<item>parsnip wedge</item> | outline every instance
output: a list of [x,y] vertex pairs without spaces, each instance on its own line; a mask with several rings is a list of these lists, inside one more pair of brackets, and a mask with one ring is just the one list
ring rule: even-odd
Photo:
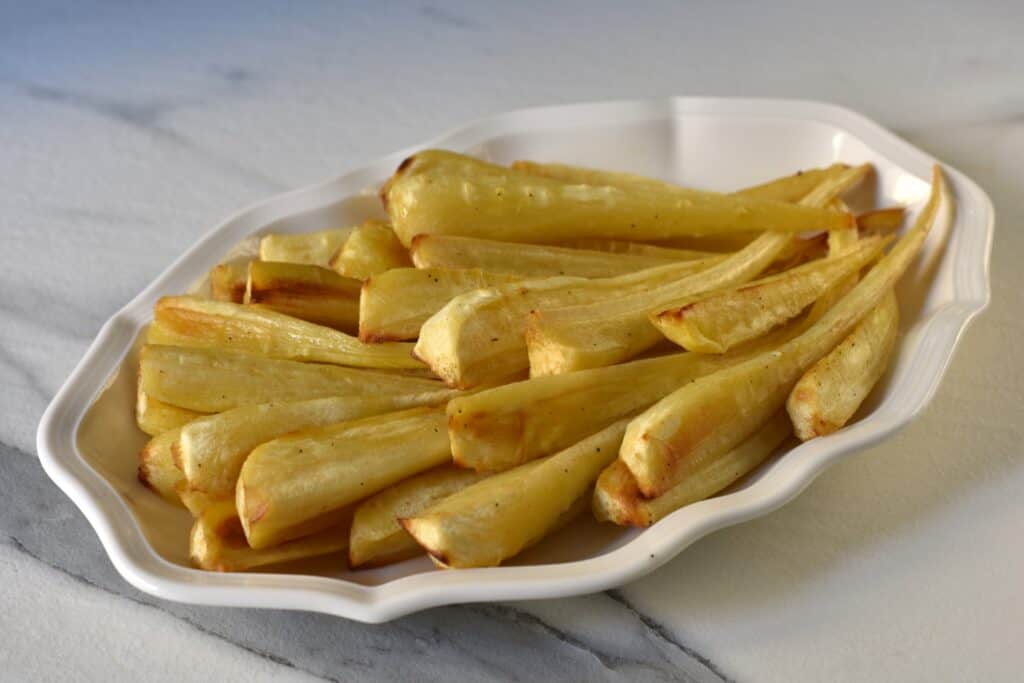
[[316,532],[334,523],[336,514],[345,507],[411,476],[451,461],[444,408],[421,407],[346,422],[277,439],[264,444],[253,450],[242,467],[236,490],[236,503],[250,547],[259,549]]
[[408,247],[415,235],[443,233],[509,241],[549,243],[576,237],[606,237],[639,241],[667,238],[682,234],[703,234],[755,230],[778,230],[790,232],[839,228],[850,224],[851,217],[825,209],[690,190],[668,190],[570,184],[495,165],[447,151],[426,150],[404,160],[382,191],[382,198],[399,239]]
[[[612,278],[588,280],[580,278],[559,277],[531,280],[464,293],[452,300],[422,326],[414,353],[449,385],[464,389],[508,379],[524,374],[529,365],[524,331],[527,315],[534,309],[603,301],[614,296],[645,291],[686,277],[699,278],[708,266],[708,259],[662,266]],[[713,263],[708,270],[721,266]]]
[[657,259],[667,263],[698,259],[711,258],[722,255],[720,249],[712,250],[704,250],[677,248],[646,243],[599,238],[578,238],[563,241],[556,245],[546,245],[575,249],[601,252],[611,254]]
[[400,243],[390,225],[382,221],[368,220],[353,231],[343,246],[331,260],[331,268],[340,275],[362,281],[390,269],[408,267],[412,265],[409,254],[405,247]]
[[448,403],[448,426],[454,461],[459,465],[481,471],[501,471],[567,447],[617,420],[637,413],[683,385],[777,346],[794,336],[800,329],[795,323],[728,354],[716,355],[682,353],[631,362],[613,366],[530,379],[455,398]]
[[400,524],[399,518],[415,516],[430,506],[462,489],[483,479],[486,475],[450,465],[445,465],[408,479],[386,489],[366,500],[357,507],[351,529],[349,552],[350,567],[377,566],[399,561],[422,553],[422,549]]
[[467,487],[414,516],[401,519],[402,525],[428,553],[445,566],[458,568],[496,566],[549,533],[561,516],[583,497],[589,494],[600,473],[614,458],[627,423],[622,420],[548,458],[525,464]]
[[478,270],[451,270],[440,268],[396,268],[370,278],[363,285],[360,301],[359,338],[366,343],[409,340],[417,337],[424,322],[455,297],[468,291],[500,285],[520,280],[518,276],[490,273]]
[[348,547],[349,525],[345,521],[335,526],[306,537],[261,550],[253,550],[248,545],[232,500],[227,500],[206,509],[194,523],[190,535],[189,549],[192,560],[199,567],[206,570],[228,572],[243,571],[269,565],[295,561],[343,551]]
[[[685,190],[682,187],[647,177],[626,173],[608,171],[556,163],[544,163],[521,160],[512,163],[510,168],[572,184],[605,185],[627,188],[669,190]],[[828,177],[837,175],[848,167],[843,164],[835,164],[824,169],[809,169],[736,191],[734,195],[752,198],[790,202],[797,202]]]
[[241,407],[191,422],[182,428],[176,446],[176,458],[191,488],[216,496],[229,496],[233,494],[240,469],[248,454],[259,445],[290,433],[317,427],[325,427],[336,423],[435,402],[446,397],[426,394],[383,394],[374,396],[350,396],[321,398],[290,402],[279,402]]
[[139,455],[138,478],[141,483],[159,495],[165,500],[176,505],[182,504],[177,492],[177,488],[184,480],[184,475],[174,464],[172,452],[172,447],[178,437],[178,429],[173,429],[153,438],[144,446]]
[[140,382],[140,387],[137,393],[136,410],[136,423],[142,431],[151,436],[156,436],[170,430],[181,426],[190,421],[208,415],[205,413],[191,410],[160,401],[142,391]]
[[601,473],[596,485],[593,500],[593,512],[598,521],[610,521],[618,525],[648,527],[678,509],[716,494],[753,470],[778,449],[792,431],[787,416],[781,411],[756,433],[731,450],[705,463],[664,493],[653,499],[644,499],[629,468],[620,460],[615,460]]
[[794,387],[787,401],[787,409],[797,435],[802,441],[831,433],[841,428],[850,420],[887,368],[897,339],[899,312],[895,295],[891,291],[857,326],[851,334],[803,375]]
[[688,350],[704,353],[721,353],[752,339],[793,318],[840,281],[856,273],[880,253],[887,242],[883,238],[875,237],[861,241],[845,254],[836,258],[819,259],[772,276],[754,281],[742,286],[697,297],[691,301],[651,314],[650,321],[665,337]]
[[205,348],[221,348],[260,354],[273,358],[331,363],[357,367],[402,369],[422,367],[422,363],[411,356],[412,345],[403,343],[366,344],[342,332],[259,307],[203,300],[185,296],[161,298],[154,307],[154,322],[149,331],[149,342]]
[[891,207],[889,208],[878,209],[859,214],[856,218],[858,228],[862,231],[869,233],[881,232],[886,233],[898,230],[903,224],[906,209],[902,207]]
[[665,492],[707,461],[733,448],[758,429],[785,404],[788,394],[803,373],[844,339],[867,313],[879,303],[917,255],[941,208],[951,208],[942,172],[936,167],[934,171],[931,196],[914,225],[878,263],[833,307],[803,333],[779,348],[699,379],[667,396],[633,420],[627,432],[620,454],[646,497],[655,497]]
[[452,393],[443,384],[435,380],[329,365],[270,359],[256,355],[222,350],[154,345],[145,345],[140,352],[140,387],[147,395],[170,404],[196,411],[210,413],[226,411],[239,406],[337,396],[353,396],[368,397],[387,395],[403,396],[411,402],[441,400]]
[[320,231],[294,234],[267,234],[261,238],[259,249],[259,259],[265,261],[282,262],[315,265],[327,268],[331,259],[343,246],[354,227],[321,230]]
[[248,266],[245,262],[220,263],[209,271],[211,298],[217,301],[225,301],[243,304],[246,288]]
[[243,303],[260,305],[278,312],[317,324],[353,332],[358,328],[359,300],[362,282],[351,278],[343,277],[331,270],[314,265],[276,262],[253,261],[249,263]]
[[[794,238],[784,233],[766,233],[723,261],[698,274],[637,292],[623,292],[600,301],[571,305],[540,305],[533,307],[526,329],[531,376],[553,374],[614,364],[636,356],[659,342],[663,337],[649,322],[648,315],[673,303],[701,293],[741,284],[755,277],[794,244]],[[866,165],[846,170],[834,178],[829,178],[800,201],[806,206],[822,206],[866,177],[872,168]]]
[[435,267],[454,269],[476,269],[496,273],[504,273],[526,277],[549,277],[563,275],[590,278],[611,277],[662,265],[715,256],[706,252],[662,249],[659,255],[581,249],[544,245],[523,244],[449,235],[418,235],[413,240],[410,250],[414,264],[419,268]]

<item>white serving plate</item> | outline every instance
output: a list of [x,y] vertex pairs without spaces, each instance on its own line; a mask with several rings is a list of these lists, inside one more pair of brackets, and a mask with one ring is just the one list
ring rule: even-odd
[[438,571],[424,557],[380,569],[348,571],[341,556],[325,558],[279,573],[218,574],[190,568],[187,557],[188,515],[143,488],[136,479],[136,453],[145,440],[133,420],[136,344],[158,297],[185,291],[246,236],[273,231],[306,231],[354,223],[381,213],[374,191],[405,156],[423,147],[445,147],[504,163],[520,158],[553,160],[641,173],[698,187],[729,190],[806,167],[871,161],[878,170],[874,193],[877,205],[922,206],[933,158],[857,113],[833,105],[801,101],[709,98],[675,98],[528,109],[488,118],[321,184],[274,197],[238,213],[214,228],[107,323],[41,419],[36,442],[45,471],[84,512],[120,574],[134,586],[161,598],[192,603],[318,611],[375,623],[433,606],[464,602],[548,598],[593,592],[621,585],[652,571],[706,533],[762,515],[792,499],[829,465],[887,436],[916,416],[933,396],[964,328],[989,301],[988,263],[994,224],[993,206],[983,191],[963,174],[945,166],[958,205],[955,217],[946,211],[927,242],[924,255],[900,283],[903,336],[892,369],[856,422],[839,432],[785,451],[721,496],[683,508],[647,530],[621,530],[584,519],[500,568]]

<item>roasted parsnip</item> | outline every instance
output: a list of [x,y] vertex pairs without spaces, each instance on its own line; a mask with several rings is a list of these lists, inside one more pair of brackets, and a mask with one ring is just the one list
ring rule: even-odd
[[241,262],[221,263],[211,269],[209,275],[211,298],[217,301],[224,301],[236,303],[243,303],[246,290],[248,264]]
[[[638,292],[620,292],[617,296],[592,303],[535,306],[527,324],[526,332],[531,375],[553,374],[613,364],[634,357],[658,343],[663,337],[647,318],[650,313],[697,294],[741,284],[755,277],[793,243],[793,238],[785,233],[765,233],[745,247],[702,273],[679,279],[660,287],[650,287]],[[836,177],[827,179],[800,201],[807,206],[824,206],[835,197],[861,181],[871,170],[870,165],[844,170]]]
[[[588,280],[579,278],[559,277],[531,280],[464,293],[452,300],[422,326],[414,353],[451,387],[467,388],[523,375],[530,364],[524,334],[527,315],[538,308],[564,306],[602,301],[617,295],[642,292],[668,282],[701,277],[703,273],[724,265],[713,260],[705,259],[657,267],[612,278]],[[707,268],[695,274],[694,269]]]
[[172,429],[179,427],[192,420],[208,414],[169,404],[154,398],[142,390],[140,382],[136,404],[136,423],[142,431],[151,436],[156,436]]
[[416,234],[452,234],[508,241],[550,243],[577,237],[605,237],[638,241],[669,238],[679,235],[694,235],[755,230],[778,230],[792,232],[837,228],[850,225],[850,216],[820,208],[692,190],[602,186],[571,184],[495,165],[451,152],[429,149],[406,159],[380,193],[399,239],[408,247]]
[[593,512],[598,521],[610,521],[623,526],[649,526],[678,509],[718,493],[760,465],[783,443],[792,430],[787,416],[781,411],[756,433],[731,450],[704,463],[680,482],[656,498],[644,498],[629,468],[620,460],[616,459],[601,474],[597,482],[593,499]]
[[[625,188],[667,190],[686,190],[679,186],[640,175],[594,169],[557,163],[541,163],[533,161],[520,160],[512,163],[510,168],[572,184],[597,185],[606,185]],[[824,169],[811,169],[784,176],[765,183],[738,190],[732,194],[745,197],[796,203],[823,181],[840,173],[849,167],[844,164],[834,164]]]
[[167,501],[178,505],[182,504],[177,492],[177,488],[184,480],[184,475],[174,464],[172,452],[172,447],[178,437],[178,429],[172,429],[152,438],[143,448],[139,455],[138,480]]
[[226,411],[239,406],[337,396],[404,396],[407,400],[429,402],[447,397],[451,393],[443,384],[435,380],[329,365],[270,359],[256,355],[222,350],[154,345],[145,345],[140,352],[140,387],[149,397],[194,411],[210,413]]
[[260,354],[273,358],[331,363],[356,367],[400,369],[422,367],[422,363],[411,356],[412,345],[403,343],[366,344],[342,332],[259,307],[222,302],[206,301],[191,296],[160,298],[154,309],[154,321],[148,333],[151,343],[210,348],[219,348]]
[[259,259],[265,261],[282,262],[315,265],[327,268],[331,259],[342,247],[354,228],[349,227],[296,234],[283,233],[266,235],[261,238],[259,249]]
[[568,448],[547,458],[526,464],[486,479],[461,490],[416,515],[401,519],[402,525],[428,553],[444,566],[456,568],[496,566],[542,538],[554,528],[563,514],[590,492],[601,471],[614,459],[626,426],[626,420],[621,420]]
[[340,510],[411,476],[451,461],[444,408],[421,407],[346,422],[277,439],[255,448],[243,464],[236,489],[236,503],[250,547],[259,549],[316,532],[335,523]]
[[408,250],[400,243],[390,225],[382,221],[368,220],[353,231],[343,246],[331,260],[331,267],[340,275],[362,281],[390,269],[408,267],[412,265]]
[[249,265],[243,300],[245,304],[257,304],[275,311],[321,325],[347,331],[358,330],[359,302],[362,281],[341,276],[331,270],[314,265],[276,262],[252,261]]
[[190,556],[199,568],[214,571],[241,571],[344,551],[348,547],[349,535],[348,520],[309,536],[257,551],[249,547],[232,499],[207,507],[194,523],[190,535],[189,544]]
[[733,448],[758,429],[783,406],[791,389],[808,368],[831,351],[886,294],[919,252],[940,208],[949,206],[942,172],[936,166],[933,177],[932,195],[914,225],[859,283],[805,332],[777,349],[699,379],[667,396],[633,420],[627,432],[620,454],[646,497],[655,497],[665,492],[707,461]]
[[863,240],[844,255],[835,258],[819,259],[772,276],[754,281],[739,287],[714,292],[651,314],[650,321],[667,338],[686,349],[702,353],[721,353],[752,339],[793,318],[840,281],[855,274],[881,252],[887,240],[876,237]]
[[831,433],[843,427],[850,419],[887,369],[898,335],[898,305],[894,294],[890,291],[882,300],[857,326],[851,334],[808,370],[795,385],[787,401],[787,409],[797,435],[802,441]]
[[460,490],[483,479],[486,475],[450,465],[445,465],[415,476],[388,488],[362,502],[356,509],[351,530],[349,550],[349,563],[351,567],[376,566],[399,561],[423,553],[422,549],[400,524],[399,518],[415,516],[430,506]]
[[511,275],[489,273],[478,270],[451,270],[439,268],[399,268],[384,272],[367,280],[363,285],[360,302],[359,336],[362,341],[370,343],[409,340],[417,337],[424,322],[459,294],[477,289],[491,287],[517,281],[522,278]]
[[590,278],[611,277],[658,266],[716,256],[710,253],[656,248],[661,253],[653,254],[603,251],[544,245],[534,245],[446,235],[418,235],[413,240],[410,251],[414,264],[419,268],[435,267],[454,269],[479,269],[487,272],[511,274],[525,277],[547,277],[563,275]]
[[216,496],[230,496],[234,493],[239,471],[250,452],[259,445],[290,433],[317,427],[323,427],[346,421],[442,400],[448,396],[433,394],[381,394],[372,396],[342,396],[245,406],[190,422],[182,428],[176,446],[176,458],[191,488]]
[[459,465],[482,471],[501,471],[565,448],[621,418],[635,414],[681,386],[778,345],[800,331],[797,326],[788,326],[750,345],[723,355],[683,353],[625,363],[620,365],[529,379],[454,398],[448,404],[448,426],[454,460]]

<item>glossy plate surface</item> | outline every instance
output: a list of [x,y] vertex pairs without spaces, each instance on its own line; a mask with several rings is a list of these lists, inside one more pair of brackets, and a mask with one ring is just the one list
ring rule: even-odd
[[899,285],[903,333],[892,370],[854,423],[838,433],[797,446],[777,456],[722,496],[685,507],[645,531],[614,529],[584,519],[500,568],[438,572],[425,558],[378,569],[347,571],[340,557],[324,558],[282,573],[218,574],[190,568],[187,558],[188,513],[163,502],[136,482],[136,454],[145,440],[133,421],[136,343],[158,297],[184,291],[245,237],[273,231],[300,232],[350,224],[381,214],[374,190],[406,155],[422,147],[445,147],[503,163],[521,158],[572,163],[652,175],[695,187],[730,190],[810,166],[871,161],[878,170],[876,183],[851,200],[855,206],[906,204],[916,213],[927,196],[929,171],[934,159],[859,114],[831,105],[800,101],[703,98],[671,99],[586,104],[516,111],[476,122],[413,149],[403,150],[329,182],[270,198],[233,216],[210,232],[105,324],[85,356],[45,412],[37,436],[38,454],[47,473],[85,513],[118,571],[137,588],[165,599],[204,604],[313,610],[376,623],[435,605],[463,602],[546,598],[594,592],[623,584],[650,572],[708,532],[767,513],[793,498],[829,465],[883,438],[911,420],[933,397],[964,327],[989,303],[988,265],[994,221],[990,200],[968,177],[945,166],[958,210],[944,213],[919,260]]

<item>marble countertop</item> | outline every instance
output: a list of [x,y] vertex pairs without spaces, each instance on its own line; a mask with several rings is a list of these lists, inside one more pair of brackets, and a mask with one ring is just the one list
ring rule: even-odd
[[[1023,9],[1010,3],[930,3],[893,10],[888,3],[792,4],[761,11],[735,3],[643,5],[425,3],[374,3],[372,8],[273,3],[26,3],[0,7],[0,473],[0,679],[7,680],[357,680],[693,680],[697,681],[1018,680],[1024,667],[1024,460],[1022,323],[1024,194],[1018,188],[1024,142]],[[117,576],[81,514],[41,472],[33,439],[40,415],[104,321],[210,226],[251,201],[330,176],[479,116],[524,106],[672,94],[771,96],[828,100],[858,109],[970,175],[991,194],[997,211],[992,307],[968,333],[934,402],[916,423],[885,443],[833,467],[795,501],[770,516],[708,536],[652,575],[615,591],[576,599],[440,608],[374,627],[320,615],[197,607],[163,602],[137,592]]]

